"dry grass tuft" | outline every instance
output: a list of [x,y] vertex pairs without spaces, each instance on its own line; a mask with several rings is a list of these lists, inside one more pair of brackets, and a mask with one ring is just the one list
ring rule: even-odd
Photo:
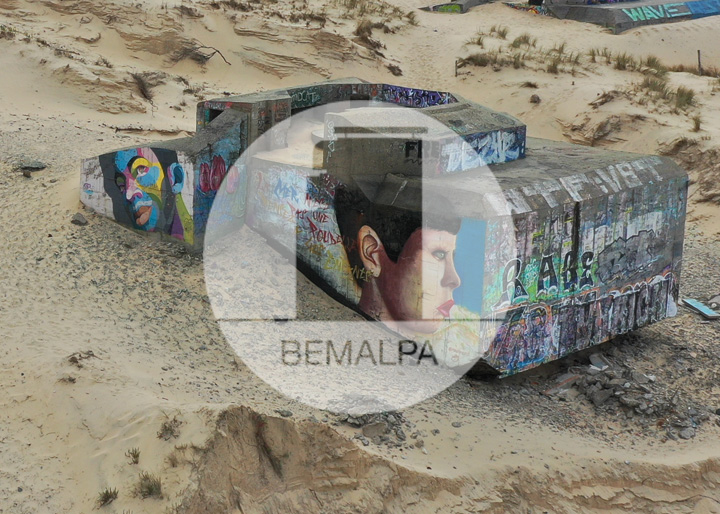
[[550,73],[554,74],[558,74],[561,70],[560,65],[563,62],[561,57],[558,55],[548,64],[546,70]]
[[335,5],[339,6],[345,10],[344,17],[354,19],[358,17],[364,17],[370,15],[375,15],[384,16],[391,15],[402,18],[404,12],[397,7],[393,6],[382,0],[334,0]]
[[378,55],[382,55],[378,51],[379,48],[384,48],[384,45],[380,41],[376,40],[371,37],[373,29],[378,29],[382,28],[385,33],[392,32],[392,30],[383,22],[373,22],[364,18],[358,22],[354,32],[360,43],[364,44],[367,48],[374,50]]
[[485,36],[484,34],[479,33],[465,41],[465,45],[472,45],[470,44],[481,46],[479,47],[484,48],[484,44]]
[[500,55],[498,51],[494,50],[492,51],[475,53],[459,60],[458,67],[463,67],[469,65],[483,67],[490,65],[497,66],[502,66],[509,63]]
[[649,91],[657,93],[660,98],[665,99],[669,98],[670,94],[670,90],[667,82],[664,78],[660,77],[649,76],[645,76],[640,86],[641,87]]
[[184,40],[179,48],[170,55],[169,59],[173,64],[181,61],[185,59],[189,59],[201,65],[205,65],[207,62],[216,53],[207,53],[202,51],[203,47],[190,40]]
[[513,40],[511,44],[512,48],[519,48],[522,46],[531,47],[535,47],[537,43],[537,40],[527,33],[524,33]]
[[181,16],[192,18],[201,18],[205,16],[195,8],[188,6],[184,4],[179,5],[181,6],[177,6],[178,11],[180,12]]
[[170,440],[172,438],[177,438],[179,435],[179,428],[183,423],[174,416],[171,420],[167,420],[163,422],[160,429],[157,434],[157,437],[166,441]]
[[643,66],[642,72],[648,74],[652,74],[658,76],[664,76],[668,73],[668,69],[660,60],[660,59],[654,56],[649,56],[639,62],[642,68]]
[[389,71],[395,76],[401,76],[404,74],[403,73],[400,67],[394,64],[387,64],[386,66]]
[[720,69],[714,66],[703,66],[702,70],[699,70],[697,66],[688,66],[682,64],[678,65],[674,65],[667,68],[669,71],[676,72],[683,72],[692,74],[700,76],[706,76],[716,78],[720,78]]
[[499,38],[505,40],[509,32],[509,28],[505,26],[503,26],[493,25],[490,29],[489,33],[492,35],[496,35]]
[[612,60],[612,52],[606,47],[601,50],[601,54],[605,59],[607,64],[610,64]]
[[636,66],[636,62],[634,58],[626,53],[624,52],[616,55],[615,61],[614,68],[618,70],[625,70],[632,69]]
[[136,491],[139,496],[144,499],[147,498],[162,498],[162,485],[160,477],[145,472],[141,472],[139,478]]
[[695,92],[693,89],[684,87],[685,86],[679,86],[676,92],[675,97],[675,105],[677,109],[684,109],[691,106],[695,103]]
[[233,10],[244,12],[248,12],[254,10],[253,6],[246,2],[239,2],[235,0],[223,0],[219,1],[214,1],[209,4],[212,8],[218,9],[222,7]]
[[5,39],[10,40],[15,39],[17,33],[16,29],[8,25],[0,24],[0,39]]
[[102,57],[99,57],[95,64],[98,66],[102,66],[108,68],[113,68],[113,64],[106,58],[101,56]]
[[135,447],[126,451],[125,456],[129,459],[129,463],[132,464],[139,464],[140,452],[139,448]]
[[131,74],[132,77],[142,97],[144,98],[152,103],[154,95],[152,89],[160,85],[164,84],[167,76],[164,72],[144,72],[140,73],[136,72]]
[[696,115],[692,117],[693,125],[693,132],[697,132],[701,131],[702,119],[700,115]]
[[554,53],[558,55],[563,55],[566,49],[566,47],[567,43],[563,41],[562,43],[554,45],[552,49],[551,49],[549,53]]
[[118,490],[116,489],[107,488],[100,492],[97,499],[97,503],[98,507],[102,507],[111,503],[118,497]]

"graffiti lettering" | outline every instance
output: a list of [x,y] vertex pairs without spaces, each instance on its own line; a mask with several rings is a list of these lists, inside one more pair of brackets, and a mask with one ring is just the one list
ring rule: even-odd
[[582,348],[602,342],[610,338],[664,318],[668,315],[670,305],[674,303],[672,292],[673,274],[654,276],[650,280],[627,286],[621,291],[611,291],[600,298],[595,290],[566,300],[551,307],[545,304],[535,304],[521,307],[509,312],[494,340],[491,349],[492,360],[513,370],[555,359]]
[[576,252],[568,252],[565,256],[564,261],[563,282],[565,291],[573,291],[577,288],[578,282],[577,263]]
[[671,3],[662,5],[637,7],[628,9],[624,8],[621,10],[633,21],[643,21],[656,19],[671,18],[685,16],[690,16],[693,14],[685,3]]
[[305,196],[307,203],[319,208],[328,208],[332,203],[335,192],[336,183],[325,180],[323,184],[319,187],[311,181],[307,181],[306,192]]
[[538,293],[551,291],[558,288],[558,282],[554,266],[553,255],[543,256],[543,257],[538,278],[538,288],[537,286]]
[[326,230],[320,228],[311,221],[309,221],[310,228],[311,232],[311,238],[316,241],[328,244],[339,244],[342,240],[339,234],[332,233]]
[[431,91],[397,86],[383,85],[383,101],[413,107],[427,107],[458,102],[450,93],[445,92]]
[[519,279],[523,262],[519,259],[513,259],[506,264],[503,276],[504,280],[503,287],[503,293],[499,302],[494,308],[497,309],[518,302],[526,301],[528,297],[528,293]]
[[519,129],[515,131],[495,131],[485,134],[476,134],[465,137],[465,142],[448,144],[443,147],[442,152],[444,158],[440,160],[438,173],[462,171],[482,166],[514,160],[524,157],[525,153],[525,131]]
[[653,230],[642,230],[637,234],[627,239],[621,237],[609,245],[598,254],[598,277],[601,281],[606,282],[623,275],[627,276],[651,264],[662,257],[662,247],[665,243],[657,239]]
[[581,290],[587,287],[591,287],[595,284],[591,275],[591,268],[593,261],[594,252],[587,251],[582,254],[581,260],[582,270],[579,287]]
[[304,88],[299,90],[292,92],[291,99],[291,108],[293,109],[309,107],[315,105],[321,101],[321,94],[314,88]]
[[322,257],[325,252],[324,246],[318,243],[316,243],[311,240],[307,240],[305,243],[305,248],[307,251],[307,253],[317,257]]
[[[578,263],[577,255],[572,251],[566,253],[563,260],[562,289],[569,292],[591,288],[595,284],[592,274],[593,252],[584,252]],[[492,308],[496,310],[513,305],[521,304],[531,300],[528,289],[522,282],[521,277],[523,269],[522,261],[516,257],[507,263],[503,274],[503,285],[501,298]],[[542,295],[547,295],[557,291],[560,286],[555,267],[554,256],[545,254],[540,261],[533,301]]]
[[293,209],[295,214],[295,217],[300,220],[305,219],[311,219],[319,223],[327,223],[330,219],[326,213],[317,211],[308,211],[307,209],[301,210],[297,210]]
[[298,194],[296,189],[292,185],[284,183],[284,181],[280,178],[277,182],[275,187],[273,193],[276,197],[280,199],[284,199],[289,198],[296,202],[298,201]]

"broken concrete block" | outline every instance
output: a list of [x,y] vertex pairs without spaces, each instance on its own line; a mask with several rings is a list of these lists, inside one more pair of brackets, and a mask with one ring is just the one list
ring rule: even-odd
[[613,391],[610,389],[602,389],[593,392],[590,396],[591,400],[596,407],[600,407],[602,405],[613,395]]

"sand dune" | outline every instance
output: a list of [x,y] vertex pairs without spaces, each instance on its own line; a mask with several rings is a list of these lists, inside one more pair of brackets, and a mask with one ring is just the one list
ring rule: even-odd
[[[666,152],[687,166],[693,178],[684,292],[706,296],[720,291],[717,274],[710,271],[719,252],[717,139],[720,135],[718,79],[671,71],[667,76],[668,89],[693,88],[695,104],[677,109],[673,95],[663,99],[640,86],[648,71],[615,69],[619,51],[641,59],[654,54],[667,65],[695,65],[699,48],[706,66],[720,66],[720,20],[714,18],[636,29],[616,37],[595,26],[531,15],[494,2],[460,16],[417,11],[426,1],[398,0],[361,14],[363,2],[221,2],[0,0],[0,194],[3,200],[0,290],[2,421],[0,428],[0,512],[349,512],[543,512],[614,511],[718,512],[720,476],[716,417],[702,425],[693,441],[663,440],[657,425],[613,417],[580,400],[566,404],[537,395],[573,359],[500,383],[461,381],[448,391],[403,413],[407,441],[363,445],[356,428],[337,415],[316,411],[277,394],[238,361],[214,321],[204,288],[201,262],[178,247],[143,237],[89,213],[87,227],[69,224],[78,208],[79,159],[145,140],[183,135],[194,131],[195,103],[202,99],[347,76],[455,92],[527,122],[530,135],[639,152]],[[708,407],[718,408],[716,328],[686,314],[618,344],[618,358],[647,373],[680,369],[666,387]],[[337,316],[354,316],[303,278],[300,290],[316,311]],[[506,64],[455,68],[456,59],[494,50]],[[136,492],[141,471],[162,479],[162,498],[144,498]],[[549,51],[565,42],[562,54],[580,53],[576,64],[568,57],[557,74],[548,71]],[[40,159],[50,166],[28,179],[14,169],[22,159]],[[525,32],[538,41],[523,48],[520,68],[513,67],[513,40]],[[354,33],[361,17],[378,23],[367,40]],[[99,493],[117,487],[118,499],[98,508]],[[493,24],[509,27],[506,40],[489,33]],[[606,49],[613,57],[590,59],[591,48]],[[485,47],[466,43],[481,30]],[[135,447],[141,452],[137,465],[125,454]]]

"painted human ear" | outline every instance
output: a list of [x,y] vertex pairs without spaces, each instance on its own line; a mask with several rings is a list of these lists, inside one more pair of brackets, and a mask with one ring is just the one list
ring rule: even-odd
[[184,185],[185,179],[185,172],[182,166],[178,163],[173,163],[168,170],[168,178],[170,182],[173,194],[179,194],[182,190]]
[[384,249],[380,240],[376,232],[371,227],[364,225],[359,230],[357,240],[358,240],[360,257],[364,267],[368,270],[369,273],[375,277],[379,277],[381,270],[381,263],[380,256]]

